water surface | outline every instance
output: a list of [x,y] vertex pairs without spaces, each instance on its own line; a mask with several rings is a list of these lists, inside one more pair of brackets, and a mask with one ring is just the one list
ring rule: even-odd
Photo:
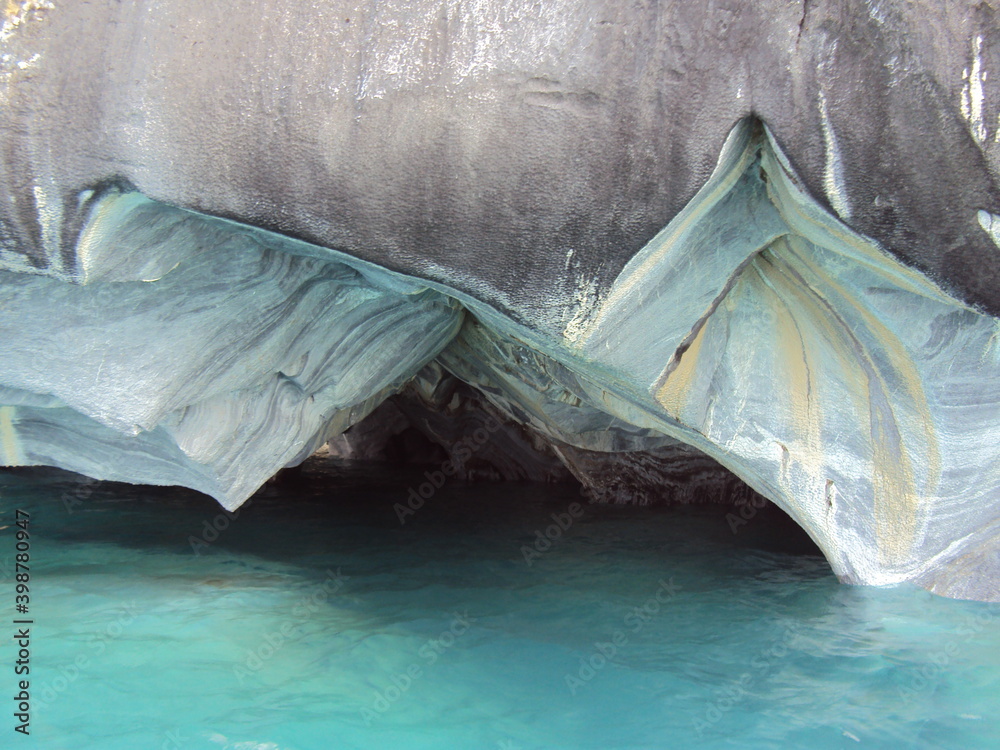
[[[737,527],[717,509],[612,508],[589,505],[573,488],[524,485],[445,485],[400,524],[400,511],[422,476],[328,462],[311,465],[300,483],[268,486],[232,519],[209,499],[185,490],[98,483],[59,471],[19,470],[0,474],[0,551],[5,629],[14,634],[14,508],[31,513],[31,737],[15,734],[12,699],[0,729],[0,747],[114,750],[299,750],[347,748],[528,750],[538,748],[986,748],[1000,745],[1000,611],[994,605],[946,600],[912,587],[877,589],[840,586],[824,560],[786,524],[775,527],[763,511]],[[13,653],[7,649],[1,681],[6,696],[14,687]]]

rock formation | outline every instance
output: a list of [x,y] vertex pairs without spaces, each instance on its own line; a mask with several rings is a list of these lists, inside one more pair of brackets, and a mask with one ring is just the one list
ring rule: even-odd
[[488,447],[461,462],[459,476],[544,479],[573,475],[603,501],[746,500],[747,493],[719,465],[782,508],[812,536],[842,581],[877,584],[911,581],[948,596],[1000,600],[1000,190],[1000,28],[989,4],[876,2],[564,3],[257,3],[65,4],[27,0],[8,9],[0,36],[0,180],[0,464],[58,466],[103,479],[195,487],[234,509],[280,468],[297,465],[325,443],[345,455],[385,455],[391,440],[412,430],[453,460],[459,436],[492,419]]

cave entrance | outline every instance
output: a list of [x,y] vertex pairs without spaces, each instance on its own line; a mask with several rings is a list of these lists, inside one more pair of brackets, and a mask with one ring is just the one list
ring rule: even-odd
[[[380,513],[404,526],[418,518],[424,527],[435,519],[462,526],[462,510],[478,497],[497,501],[502,512],[504,497],[528,498],[558,516],[573,503],[590,510],[589,517],[612,521],[644,515],[702,520],[694,525],[718,544],[785,554],[823,557],[820,548],[789,515],[707,454],[691,446],[667,438],[645,450],[594,451],[550,438],[506,417],[476,389],[450,378],[446,389],[433,399],[410,388],[388,399],[356,425],[333,438],[301,466],[281,472],[269,484],[276,492],[327,500],[335,487],[347,487],[340,500],[364,515]],[[369,507],[373,495],[387,500],[379,512]]]

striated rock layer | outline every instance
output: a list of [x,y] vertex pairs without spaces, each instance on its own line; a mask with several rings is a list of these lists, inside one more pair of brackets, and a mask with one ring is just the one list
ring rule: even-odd
[[[0,444],[5,465],[52,464],[100,478],[194,487],[234,509],[270,476],[333,440],[410,382],[402,426],[417,424],[440,445],[463,429],[473,432],[477,413],[525,430],[503,429],[489,440],[495,477],[549,479],[561,476],[558,460],[605,499],[676,497],[687,481],[707,471],[702,454],[712,457],[787,512],[812,536],[843,580],[873,583],[913,580],[944,591],[990,597],[995,573],[998,480],[995,429],[1000,393],[1000,323],[956,300],[830,215],[805,194],[767,130],[747,120],[732,132],[715,173],[691,204],[634,257],[608,291],[581,304],[562,336],[531,330],[476,299],[437,284],[386,271],[331,250],[160,204],[115,187],[89,198],[88,217],[75,247],[78,282],[7,271],[2,273]],[[472,399],[481,402],[464,428],[453,424]]]
[[[942,594],[1000,601],[1000,296],[997,93],[986,72],[997,56],[996,18],[985,6],[954,16],[944,4],[867,6],[863,15],[829,2],[734,4],[742,14],[696,4],[543,3],[529,18],[511,5],[326,4],[224,13],[178,1],[154,7],[13,5],[0,32],[4,201],[0,203],[0,464],[60,466],[98,478],[195,487],[234,509],[281,468],[295,466],[323,445],[340,455],[449,461],[456,476],[548,480],[576,477],[596,500],[638,502],[770,499],[804,528],[844,581],[877,585],[910,580]],[[69,64],[82,38],[102,38],[101,52]],[[935,17],[941,38],[929,38],[919,13]],[[228,64],[210,66],[202,42]]]

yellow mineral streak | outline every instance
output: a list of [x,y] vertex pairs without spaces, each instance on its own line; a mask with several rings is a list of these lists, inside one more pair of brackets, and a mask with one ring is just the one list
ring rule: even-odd
[[26,464],[24,459],[14,425],[16,413],[15,407],[3,405],[0,409],[0,451],[2,451],[2,464],[6,466],[20,466]]
[[705,214],[727,195],[755,158],[754,143],[756,139],[751,137],[749,131],[737,127],[731,135],[724,148],[715,172],[702,189],[682,211],[628,263],[619,275],[607,297],[602,301],[593,316],[577,334],[574,342],[580,349],[592,334],[600,329],[602,322],[621,305],[628,305],[636,283],[647,276],[681,245],[691,228],[704,218]]
[[[773,367],[774,376],[786,380],[780,392],[787,394],[786,403],[774,406],[785,409],[791,429],[782,445],[783,465],[781,475],[782,488],[790,505],[802,505],[801,524],[815,537],[820,531],[812,521],[819,517],[806,511],[805,502],[821,495],[825,496],[825,454],[822,435],[824,415],[821,411],[823,379],[829,376],[830,348],[836,352],[833,360],[846,366],[843,370],[836,368],[838,378],[847,385],[849,392],[864,384],[864,379],[844,346],[835,321],[829,318],[809,288],[804,287],[780,255],[787,247],[787,239],[782,239],[755,260],[753,269],[759,279],[756,288],[757,297],[772,310],[776,323],[774,340],[776,357]],[[798,478],[794,479],[790,469],[793,463],[798,470]]]
[[[825,496],[828,480],[824,475],[824,416],[819,410],[824,379],[835,379],[839,392],[848,394],[846,403],[838,394],[837,408],[853,414],[852,423],[870,426],[872,439],[871,469],[875,531],[881,565],[888,567],[905,565],[918,536],[929,499],[939,483],[941,467],[940,449],[920,374],[905,345],[860,298],[837,281],[816,258],[811,244],[802,237],[788,236],[776,241],[756,258],[734,287],[733,296],[747,295],[773,316],[774,375],[783,378],[787,401],[782,405],[790,431],[782,439],[802,474],[793,487],[787,474],[783,492],[793,500],[807,488]],[[652,390],[657,402],[673,417],[698,429],[684,410],[700,377],[699,360],[711,324],[705,323],[697,333],[688,349],[664,369]],[[838,310],[852,311],[879,344],[881,357],[874,357]],[[869,253],[871,265],[884,263],[876,248],[866,248],[857,243],[854,250]]]
[[[888,567],[905,563],[915,543],[930,500],[940,480],[941,465],[940,448],[920,374],[906,347],[873,311],[820,266],[803,238],[793,238],[788,247],[795,257],[787,260],[819,294],[830,312],[845,304],[857,313],[886,355],[889,370],[884,372],[859,341],[857,346],[871,374],[867,388],[870,404],[868,415],[872,433],[872,480],[876,536],[881,564]],[[798,201],[790,200],[778,209],[793,208],[798,218],[821,230],[810,233],[814,241],[821,240],[827,249],[861,262],[884,278],[908,291],[939,300],[941,292],[886,256],[881,250],[849,230],[831,221],[820,221],[800,210]],[[897,433],[899,437],[899,454],[890,448]],[[873,389],[879,391],[878,406],[872,399]],[[837,300],[828,299],[823,294],[836,296]],[[844,334],[854,337],[845,327]]]
[[821,416],[818,411],[818,400],[814,394],[817,384],[812,377],[812,368],[822,367],[820,359],[812,350],[814,338],[809,330],[803,331],[803,325],[811,327],[815,325],[814,301],[788,277],[783,267],[766,251],[754,262],[753,267],[761,280],[775,295],[767,304],[775,311],[777,358],[775,375],[784,375],[787,383],[783,391],[789,395],[786,405],[795,435],[796,458],[809,465],[822,465],[822,456],[820,434]]
[[695,380],[698,368],[698,361],[705,335],[706,326],[702,326],[693,339],[686,351],[682,354],[671,372],[662,376],[654,393],[654,397],[661,404],[671,417],[682,423],[686,423],[683,412]]
[[[905,423],[908,446],[913,446],[913,440],[923,434],[924,444],[922,454],[925,473],[922,495],[931,496],[940,482],[941,465],[940,448],[922,378],[908,350],[896,334],[831,275],[826,273],[805,250],[806,242],[798,238],[789,244],[796,256],[795,265],[815,288],[832,290],[839,298],[838,302],[847,304],[862,316],[866,326],[888,355],[887,359],[895,378],[903,387],[902,393],[896,388],[893,393],[895,403],[904,408],[895,410],[894,417],[896,421]],[[832,308],[835,304],[830,300],[825,300]],[[882,386],[887,387],[883,379]],[[813,284],[813,277],[818,281]]]

